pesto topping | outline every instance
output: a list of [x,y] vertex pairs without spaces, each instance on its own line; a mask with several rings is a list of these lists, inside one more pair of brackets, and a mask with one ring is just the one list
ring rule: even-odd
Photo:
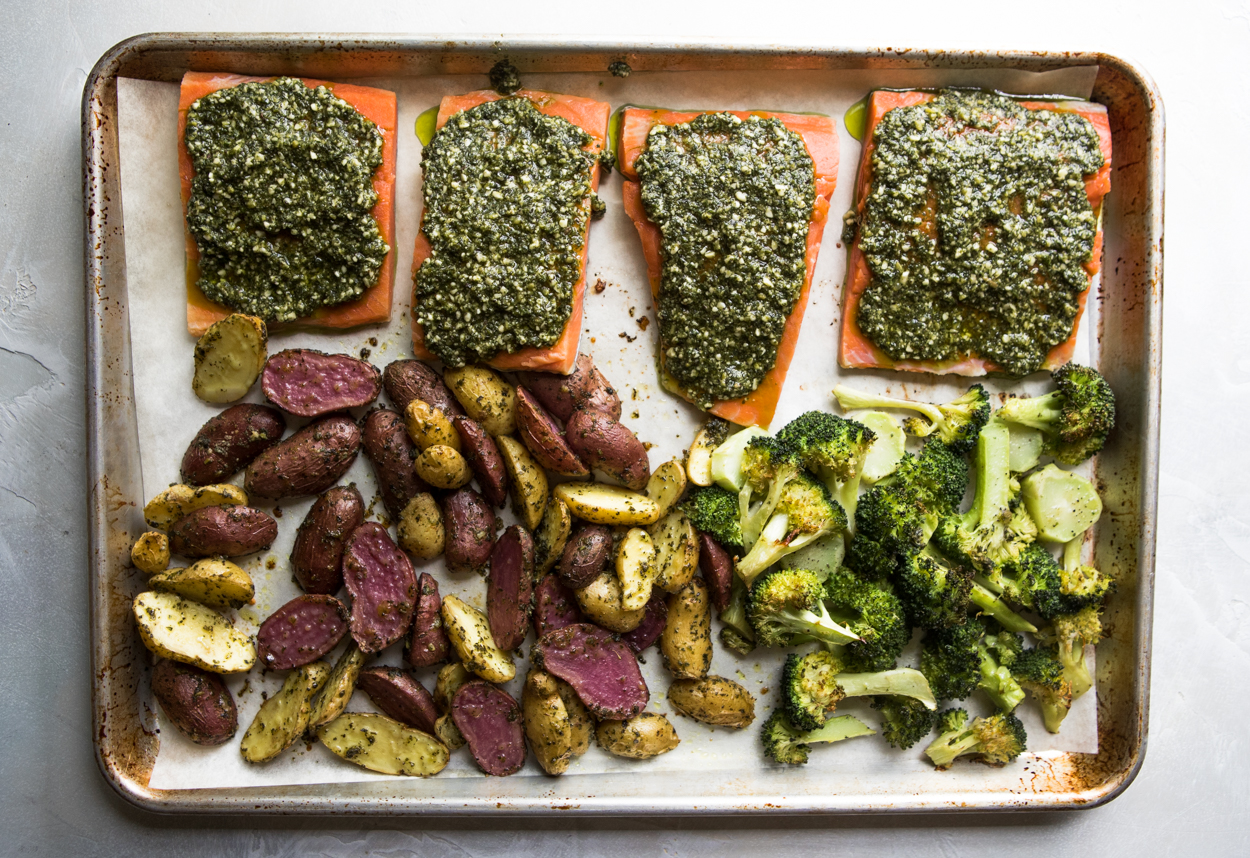
[[382,162],[383,136],[374,124],[324,86],[311,89],[297,79],[283,78],[268,82],[251,82],[213,92],[189,105],[184,140],[195,169],[186,218],[200,251],[198,287],[213,301],[269,321],[289,321],[309,315],[317,308],[355,299],[376,283],[388,247],[371,212],[377,201],[372,178]]
[[775,118],[748,117],[744,120],[727,113],[703,114],[686,123],[651,128],[646,149],[635,162],[647,217],[660,228],[662,264],[659,320],[663,368],[705,409],[718,400],[737,399],[754,391],[775,363],[784,328],[803,286],[809,223],[815,201],[815,167],[801,137]]
[[547,348],[558,342],[572,312],[573,288],[582,275],[582,253],[590,214],[591,180],[597,154],[586,150],[593,138],[567,120],[541,114],[528,99],[510,98],[485,103],[452,116],[423,151],[424,199],[423,229],[432,251],[415,274],[415,321],[424,326],[426,346],[448,366],[457,367],[528,347]]
[[508,59],[498,61],[490,70],[488,76],[492,88],[501,95],[510,96],[521,88],[521,83],[518,70]]
[[860,222],[860,243],[873,277],[861,298],[857,320],[863,333],[894,360],[948,360],[973,352],[996,363],[1013,376],[1038,370],[1050,349],[1070,337],[1080,297],[1090,282],[1083,266],[1091,257],[1098,223],[1085,191],[1084,176],[1096,172],[1104,163],[1096,131],[1088,120],[1074,113],[1028,109],[1007,97],[981,92],[942,91],[931,103],[889,110],[875,129],[871,192]]

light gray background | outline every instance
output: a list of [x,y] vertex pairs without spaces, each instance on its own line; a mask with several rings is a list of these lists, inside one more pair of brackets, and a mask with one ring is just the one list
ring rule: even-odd
[[[0,578],[5,596],[0,609],[0,855],[405,855],[685,855],[796,854],[969,856],[1015,854],[1245,855],[1250,852],[1250,783],[1246,715],[1250,708],[1250,493],[1250,273],[1244,249],[1250,232],[1250,98],[1250,0],[1098,2],[875,2],[853,6],[831,2],[547,2],[272,2],[204,0],[197,4],[145,0],[0,2]],[[599,822],[463,824],[459,830],[361,830],[347,822],[270,822],[260,831],[230,820],[177,820],[143,815],[114,797],[96,770],[89,736],[83,366],[83,296],[79,102],[87,72],[102,53],[126,36],[157,30],[217,30],[653,36],[776,44],[1100,50],[1132,58],[1156,77],[1168,116],[1167,286],[1159,546],[1150,736],[1144,769],[1127,792],[1107,807],[1087,812],[985,817],[863,818],[830,824],[778,819],[785,841],[759,820],[637,823],[612,829]]]

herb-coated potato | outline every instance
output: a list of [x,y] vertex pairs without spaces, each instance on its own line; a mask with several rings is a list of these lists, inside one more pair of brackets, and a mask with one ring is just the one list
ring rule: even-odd
[[399,543],[403,549],[418,559],[427,560],[443,554],[445,542],[445,535],[442,512],[431,494],[421,493],[414,497],[403,510],[397,527]]
[[524,382],[548,411],[559,421],[566,422],[576,410],[586,408],[602,411],[617,420],[621,414],[621,402],[616,391],[598,369],[594,366],[592,357],[584,352],[578,355],[572,372],[567,377],[549,373],[531,372],[523,374]]
[[454,662],[443,666],[437,675],[433,697],[440,711],[445,713],[450,711],[455,693],[461,685],[473,678],[473,675],[462,662]]
[[145,646],[159,656],[194,665],[215,673],[240,673],[251,669],[256,660],[256,650],[251,638],[232,627],[226,618],[209,608],[171,593],[149,591],[140,594],[134,599],[133,608],[141,638]]
[[571,533],[572,527],[572,517],[567,505],[552,494],[548,499],[541,522],[534,534],[536,574],[540,578],[549,572],[560,559]]
[[653,587],[651,591],[651,597],[645,606],[644,619],[634,630],[621,635],[622,642],[626,643],[635,654],[639,654],[657,642],[667,623],[667,595],[661,589]]
[[604,571],[584,587],[575,591],[575,595],[582,611],[590,620],[608,630],[620,633],[631,631],[641,623],[645,615],[645,606],[630,610],[624,609],[622,601],[623,594],[620,580],[614,572]]
[[154,575],[149,581],[149,586],[156,590],[170,592],[219,610],[249,604],[254,601],[255,588],[252,580],[246,571],[237,565],[223,558],[206,558],[196,562],[189,567],[170,570]]
[[465,745],[466,741],[456,726],[452,716],[450,711],[436,719],[434,735],[452,751],[459,749]]
[[679,462],[673,460],[662,464],[651,474],[646,487],[646,495],[656,502],[662,516],[670,512],[685,490],[687,481],[684,470]]
[[219,404],[233,402],[245,396],[261,373],[267,358],[267,332],[265,324],[260,318],[237,313],[232,314],[210,326],[197,342],[194,352],[194,373],[192,384],[195,395],[206,402]]
[[474,673],[490,682],[500,683],[509,681],[515,677],[516,670],[511,654],[501,650],[495,645],[486,615],[466,603],[455,595],[448,595],[443,599],[441,608],[448,637],[464,665]]
[[588,750],[595,726],[594,718],[571,685],[559,678],[555,678],[558,693],[564,705],[570,723],[571,749],[573,756],[581,756]]
[[197,744],[211,746],[222,744],[234,735],[237,729],[237,711],[233,698],[220,676],[197,667],[169,660],[161,660],[152,670],[151,685],[153,694],[166,716],[184,735]]
[[463,411],[443,382],[438,373],[422,361],[414,359],[401,359],[388,364],[383,373],[383,385],[388,397],[398,412],[404,413],[409,402],[419,399],[443,412],[450,418],[463,415]]
[[557,568],[557,574],[564,585],[574,590],[583,588],[597,577],[604,570],[611,555],[613,538],[611,530],[603,525],[585,524],[578,526],[566,545]]
[[422,451],[414,460],[414,470],[420,478],[434,487],[442,489],[454,489],[466,485],[472,478],[472,473],[464,457],[454,448],[444,445],[433,445]]
[[494,776],[509,776],[523,768],[527,753],[520,704],[502,688],[480,680],[472,680],[459,688],[454,698],[451,713],[454,723],[466,742],[475,762],[486,774]]
[[256,634],[258,659],[264,667],[274,670],[289,670],[314,662],[329,653],[349,632],[349,612],[347,606],[333,596],[321,594],[306,594],[294,598],[279,608],[262,623]]
[[507,499],[509,486],[507,468],[495,440],[474,420],[464,415],[453,418],[454,425],[460,440],[460,450],[473,472],[482,495],[493,507],[501,508]]
[[650,528],[650,532],[656,551],[656,584],[667,592],[673,593],[679,591],[694,577],[699,561],[699,545],[698,534],[692,523],[682,512],[674,510]]
[[704,533],[699,533],[699,549],[697,555],[698,565],[708,586],[713,605],[719,611],[725,610],[729,605],[735,579],[734,570],[734,560],[714,538]]
[[318,494],[333,486],[355,461],[362,443],[362,432],[348,415],[334,414],[319,419],[268,448],[250,463],[245,472],[244,484],[250,496],[272,500]]
[[281,438],[286,426],[285,418],[276,408],[250,403],[242,403],[230,407],[208,420],[199,430],[184,454],[180,470],[182,480],[188,485],[199,486],[222,483],[234,475],[258,455]]
[[516,396],[514,387],[490,369],[479,366],[467,366],[459,369],[451,368],[444,371],[444,380],[467,414],[483,426],[490,435],[496,437],[513,433],[516,427],[515,416]]
[[633,759],[648,759],[675,749],[680,741],[674,728],[664,715],[650,712],[643,712],[626,721],[601,721],[595,731],[599,745],[606,751],[617,756]]
[[141,571],[149,575],[160,573],[167,569],[170,561],[169,541],[166,534],[155,531],[150,531],[141,535],[132,547],[131,554],[132,564]]
[[517,387],[517,426],[519,436],[538,462],[546,469],[563,476],[576,477],[588,476],[590,471],[566,443],[562,427],[538,402],[524,387]]
[[397,667],[376,666],[363,669],[358,676],[357,685],[383,713],[405,725],[429,733],[433,733],[438,715],[432,696],[409,672]]
[[375,409],[366,416],[361,427],[362,448],[373,469],[385,508],[392,520],[396,520],[412,498],[429,488],[413,466],[420,452],[409,435],[402,416],[390,409]]
[[711,620],[711,605],[707,587],[701,579],[695,577],[680,592],[668,596],[668,613],[666,626],[660,637],[660,648],[665,666],[674,677],[699,679],[707,675],[711,663],[712,649],[710,632]]
[[237,556],[249,554],[268,548],[277,537],[277,522],[263,510],[247,506],[236,505],[206,507],[194,510],[172,524],[169,529],[170,548],[172,553],[188,557]]
[[651,473],[646,447],[628,427],[608,415],[598,411],[585,409],[575,412],[566,425],[565,439],[572,450],[588,466],[602,471],[634,491],[643,491],[647,486]]
[[428,573],[422,573],[418,581],[418,596],[410,630],[404,644],[404,663],[414,667],[426,667],[446,661],[451,650],[444,626],[441,609],[441,598],[436,580]]
[[444,497],[442,503],[445,543],[444,548],[448,570],[454,573],[483,570],[489,560],[495,536],[496,517],[492,509],[478,493],[468,488],[461,488]]
[[730,427],[728,421],[718,417],[711,417],[699,431],[691,445],[686,462],[686,473],[689,481],[695,485],[704,487],[712,485],[711,455],[713,450],[727,439]]
[[319,728],[337,718],[346,708],[354,692],[359,674],[364,665],[366,656],[354,643],[349,643],[346,649],[340,656],[326,680],[311,701],[307,729],[310,736],[314,736]]
[[313,349],[296,348],[283,350],[269,357],[262,372],[261,385],[266,399],[288,413],[301,417],[310,418],[337,411],[365,406],[374,401],[382,390],[381,373],[368,361],[345,354],[329,354]]
[[145,505],[144,516],[147,525],[164,531],[176,521],[196,510],[211,506],[248,505],[248,496],[241,488],[228,484],[216,484],[198,487],[176,483],[155,496]]
[[559,484],[554,491],[555,496],[565,503],[575,517],[594,523],[616,526],[633,526],[654,524],[660,517],[659,505],[645,495],[622,487],[598,483],[571,482]]
[[441,411],[420,399],[413,399],[404,410],[405,426],[410,437],[419,449],[423,450],[436,445],[448,446],[458,451],[461,449],[459,435],[449,417]]
[[405,726],[387,716],[369,713],[346,713],[317,730],[317,738],[337,756],[375,772],[392,775],[433,776],[445,768],[449,759],[448,747],[429,734]]
[[309,594],[332,595],[338,591],[343,581],[341,563],[344,547],[349,536],[364,520],[365,512],[364,501],[355,486],[336,486],[327,490],[318,497],[299,526],[290,557],[290,565],[298,583]]
[[631,528],[619,544],[615,562],[615,569],[622,588],[622,607],[626,612],[644,608],[649,600],[656,570],[655,559],[655,548],[649,535],[642,528]]
[[301,737],[305,733],[313,699],[331,673],[330,664],[316,660],[289,673],[280,691],[262,704],[241,741],[240,751],[244,759],[253,763],[264,762],[274,758]]
[[751,724],[755,717],[755,699],[742,685],[723,677],[708,676],[701,679],[677,679],[670,685],[668,699],[675,710],[679,713],[708,724],[741,729]]
[[505,651],[514,650],[521,646],[528,632],[532,602],[534,571],[534,553],[533,540],[528,531],[517,525],[511,525],[493,547],[487,583],[486,612],[493,639],[497,647]]
[[538,669],[531,669],[527,675],[522,694],[522,705],[525,734],[530,746],[543,770],[550,775],[562,774],[567,769],[572,757],[572,728],[554,677]]
[[509,436],[500,436],[496,438],[508,471],[513,501],[513,511],[530,531],[539,527],[548,498],[548,481],[544,471],[535,461],[523,444]]

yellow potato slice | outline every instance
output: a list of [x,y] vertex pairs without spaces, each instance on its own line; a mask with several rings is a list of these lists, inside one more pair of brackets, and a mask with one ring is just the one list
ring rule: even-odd
[[233,628],[225,617],[209,608],[171,593],[149,591],[138,594],[133,603],[133,609],[142,641],[154,654],[223,674],[246,672],[256,662],[256,648],[250,637]]
[[621,604],[624,611],[632,611],[644,608],[650,598],[656,569],[655,562],[655,548],[650,537],[645,530],[638,528],[631,528],[620,542],[615,561],[615,567],[622,591]]
[[646,495],[658,505],[661,516],[667,515],[679,499],[685,490],[687,482],[686,474],[679,461],[673,460],[662,464],[651,474],[646,487]]
[[318,730],[318,739],[337,756],[375,772],[392,775],[433,776],[445,768],[449,759],[449,750],[444,744],[428,734],[403,725],[384,715],[368,713],[346,713]]
[[629,632],[637,628],[645,617],[645,605],[631,610],[625,610],[623,606],[623,592],[620,579],[614,572],[606,570],[584,587],[573,592],[581,610],[590,620],[608,630],[619,633]]
[[196,562],[189,567],[170,570],[154,575],[148,582],[153,589],[172,593],[219,610],[249,604],[254,601],[255,588],[252,580],[246,571],[229,560],[217,558],[206,558]]
[[559,484],[553,493],[566,504],[574,516],[593,523],[621,526],[653,525],[660,517],[660,509],[657,503],[645,495],[622,487],[598,483],[572,482]]
[[141,535],[131,548],[131,559],[134,566],[149,575],[160,573],[167,569],[170,559],[169,541],[166,534],[155,531],[150,531]]
[[325,662],[319,661],[300,667],[288,675],[281,690],[263,703],[241,741],[240,752],[247,762],[260,763],[274,758],[303,735],[306,730],[314,695],[324,684],[331,672],[331,666]]
[[647,759],[673,750],[681,741],[672,725],[663,714],[644,712],[626,721],[601,721],[596,730],[596,736],[601,747],[613,755],[633,759]]
[[545,473],[522,443],[511,436],[499,436],[496,440],[510,479],[510,484],[513,501],[513,510],[528,530],[534,531],[541,523],[548,497],[548,481]]
[[569,717],[558,691],[554,676],[532,668],[527,675],[522,694],[523,725],[529,744],[544,771],[550,775],[562,774],[567,769],[572,757],[573,736]]
[[217,404],[234,402],[246,395],[261,373],[267,358],[267,330],[264,322],[259,318],[242,314],[232,314],[212,325],[198,340],[194,353],[195,370],[192,384],[194,393],[204,401]]
[[685,468],[689,481],[695,485],[706,487],[713,484],[711,460],[712,451],[727,439],[730,426],[728,422],[718,417],[712,417],[700,430],[695,437],[688,452]]
[[329,676],[312,701],[306,730],[314,735],[317,729],[333,720],[343,713],[351,698],[360,672],[364,665],[366,657],[354,643],[349,643],[348,647],[339,658]]
[[561,557],[571,533],[572,519],[568,506],[554,495],[549,498],[539,526],[534,534],[537,578],[540,578],[551,570]]
[[476,421],[493,437],[508,435],[515,432],[516,392],[514,387],[490,369],[479,366],[467,366],[460,368],[450,368],[444,371],[444,379],[448,387],[470,417]]
[[495,645],[486,615],[452,594],[443,597],[441,611],[448,637],[464,665],[474,673],[490,682],[501,683],[511,681],[517,673],[511,654],[501,650]]
[[672,511],[651,527],[649,532],[656,550],[655,566],[656,570],[655,583],[668,593],[675,593],[682,589],[694,576],[697,570],[699,557],[699,543],[696,528],[681,511]]
[[230,484],[215,484],[196,488],[183,484],[175,484],[154,496],[145,506],[144,515],[146,523],[151,527],[164,530],[176,521],[195,510],[211,506],[248,505],[248,497],[243,488]]

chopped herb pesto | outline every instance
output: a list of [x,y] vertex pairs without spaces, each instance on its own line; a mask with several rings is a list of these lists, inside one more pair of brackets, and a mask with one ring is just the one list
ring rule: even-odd
[[887,111],[875,130],[871,191],[859,224],[860,245],[873,277],[860,300],[857,322],[864,334],[894,360],[948,360],[974,352],[1017,376],[1038,370],[1050,349],[1070,337],[1082,294],[1090,282],[1083,266],[1091,257],[1098,224],[1085,190],[1084,176],[1096,172],[1105,162],[1092,123],[1075,113],[1028,109],[1012,99],[984,92],[944,91],[928,103]]
[[422,227],[432,250],[415,275],[415,321],[424,326],[425,343],[446,365],[457,367],[528,347],[547,348],[558,342],[572,312],[573,288],[582,275],[582,254],[591,207],[591,179],[598,155],[588,149],[593,141],[586,132],[562,118],[544,115],[525,98],[508,98],[482,104],[454,115],[423,150],[424,208]]
[[662,367],[705,409],[717,401],[743,397],[754,391],[774,364],[787,320],[804,285],[807,236],[815,199],[815,167],[801,137],[775,118],[748,117],[744,120],[727,113],[713,113],[673,126],[656,125],[649,131],[646,149],[635,162],[647,217],[660,228],[662,265],[659,316]]
[[521,83],[518,69],[508,60],[504,59],[496,63],[490,70],[488,76],[492,88],[501,95],[510,96],[521,88]]
[[382,162],[382,135],[375,125],[325,87],[309,88],[297,79],[282,78],[267,82],[251,82],[216,91],[197,100],[188,107],[184,140],[195,170],[186,219],[200,251],[198,286],[209,299],[241,312],[280,322],[305,317],[320,307],[355,299],[376,283],[388,247],[371,212],[377,201],[372,178]]

